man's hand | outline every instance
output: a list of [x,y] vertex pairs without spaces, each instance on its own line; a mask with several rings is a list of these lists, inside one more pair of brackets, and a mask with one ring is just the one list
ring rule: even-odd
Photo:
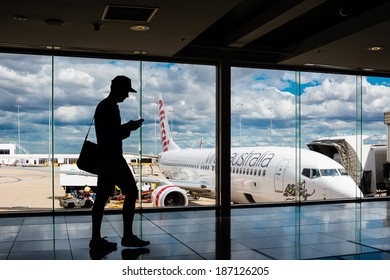
[[131,131],[136,130],[140,127],[141,127],[142,123],[143,123],[144,119],[140,119],[135,121],[131,120],[126,124],[129,126],[129,127]]

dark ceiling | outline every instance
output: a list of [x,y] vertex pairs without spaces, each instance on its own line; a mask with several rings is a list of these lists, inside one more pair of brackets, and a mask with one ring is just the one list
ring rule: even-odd
[[[390,75],[390,1],[373,0],[367,1],[339,0],[192,0],[140,0],[136,1],[104,0],[5,0],[0,11],[1,34],[0,39],[0,50],[16,52],[31,52],[44,53],[51,49],[58,53],[79,55],[120,56],[127,55],[149,59],[195,59],[207,60],[228,59],[235,63],[245,63],[285,67],[289,67],[342,70],[367,74],[375,73]],[[134,25],[143,25],[150,28],[146,31],[134,31],[129,28]],[[382,47],[380,51],[370,51],[369,47]]]

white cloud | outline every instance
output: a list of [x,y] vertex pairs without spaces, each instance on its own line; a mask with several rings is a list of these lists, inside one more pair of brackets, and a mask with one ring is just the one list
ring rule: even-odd
[[[157,142],[159,152],[159,140],[155,141],[155,126],[158,96],[161,92],[167,107],[171,111],[175,141],[184,147],[197,147],[201,137],[205,146],[213,147],[215,140],[215,108],[216,80],[215,67],[183,64],[142,62],[142,111],[145,122],[143,129],[144,149],[149,152],[154,150],[154,143]],[[237,144],[239,135],[238,120],[241,114],[242,123],[242,143],[246,145],[270,144],[270,123],[272,118],[272,138],[275,145],[294,145],[295,137],[296,95],[294,94],[296,73],[291,71],[232,68],[232,142]],[[127,75],[133,80],[133,87],[140,92],[139,77],[139,62],[132,61],[81,58],[55,57],[54,102],[56,130],[56,146],[59,152],[63,150],[77,152],[98,102],[107,96],[111,80],[117,75]],[[0,141],[9,141],[15,139],[17,112],[15,105],[22,104],[20,116],[23,121],[23,136],[34,149],[48,150],[38,143],[47,143],[50,98],[52,88],[51,57],[0,54],[0,107],[3,112],[3,117],[0,122]],[[301,72],[300,77],[302,92],[301,96],[302,132],[303,141],[332,134],[356,132],[356,77],[349,75],[341,75]],[[363,127],[365,133],[374,135],[372,139],[381,140],[386,128],[383,124],[383,113],[390,110],[390,88],[387,82],[382,80],[376,84],[372,79],[363,78]],[[133,94],[120,106],[123,121],[139,118],[139,94]],[[137,147],[137,133],[132,139],[126,140],[126,150]]]

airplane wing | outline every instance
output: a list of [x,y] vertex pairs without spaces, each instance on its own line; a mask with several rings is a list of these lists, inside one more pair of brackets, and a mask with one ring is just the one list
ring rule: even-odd
[[73,175],[89,177],[97,177],[97,175],[95,174],[84,171],[55,171],[55,173],[67,175]]
[[[125,157],[128,156],[133,156],[137,158],[138,158],[141,156],[137,153],[124,152],[123,154]],[[148,158],[157,159],[160,157],[157,155],[152,155],[142,154],[143,155],[140,157],[144,158]]]
[[[212,193],[214,189],[208,182],[202,181],[196,181],[178,180],[166,179],[162,178],[150,177],[142,176],[141,179],[142,182],[154,184],[159,185],[173,185],[188,191],[190,191],[193,193],[202,194],[206,195]],[[134,179],[139,180],[139,176],[136,175]]]
[[[152,195],[151,193],[153,205],[157,207],[186,206],[188,205],[188,196],[211,198],[215,196],[215,190],[213,184],[207,181],[197,181],[168,179],[164,177],[146,176],[139,176],[139,174],[134,174],[135,180],[144,183],[155,184]],[[64,169],[56,172],[60,173],[60,182],[61,186],[68,186],[78,185],[82,182],[90,180],[87,186],[96,186],[97,182],[97,175],[78,170],[77,166],[73,165],[62,168]],[[69,175],[77,175],[75,176],[67,176]],[[90,177],[90,179],[86,178]]]
[[[158,177],[154,177],[142,176],[140,180],[139,174],[134,174],[135,180],[140,181],[151,184],[156,184],[157,186],[168,185],[173,185],[188,191],[199,194],[207,195],[212,193],[214,189],[209,182],[203,181],[195,181],[179,180],[175,180]],[[72,170],[64,170],[56,171],[56,173],[67,175],[74,175],[86,177],[97,177],[97,175],[80,170],[76,167],[74,165]]]

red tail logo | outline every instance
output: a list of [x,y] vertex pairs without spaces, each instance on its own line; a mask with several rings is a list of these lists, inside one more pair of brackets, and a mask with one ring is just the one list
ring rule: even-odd
[[167,139],[167,134],[166,129],[169,129],[165,127],[165,111],[163,108],[163,101],[161,100],[159,100],[159,109],[160,127],[162,151],[164,152],[168,151],[169,139]]

